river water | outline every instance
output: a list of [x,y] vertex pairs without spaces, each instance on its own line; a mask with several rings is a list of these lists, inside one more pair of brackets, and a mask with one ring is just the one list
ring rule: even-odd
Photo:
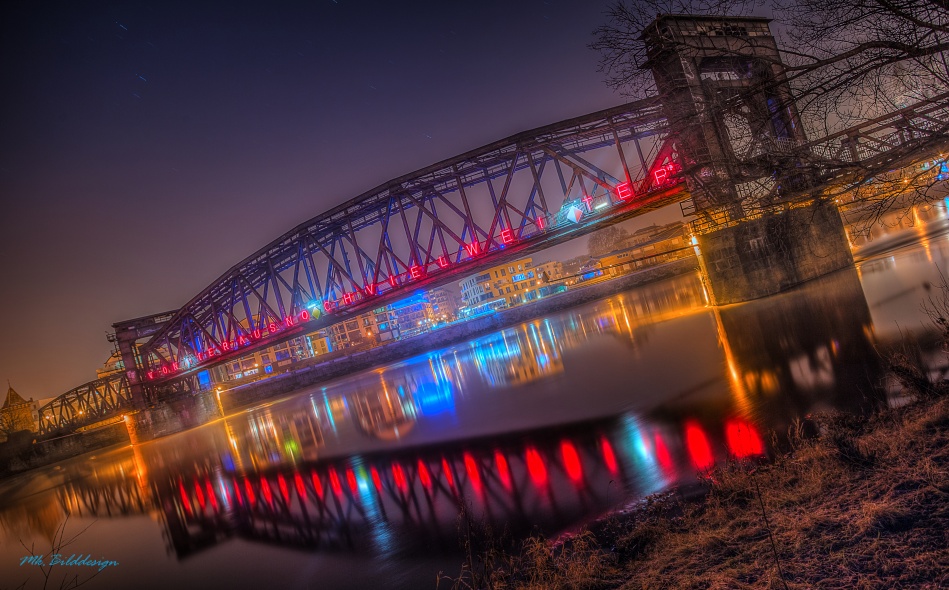
[[[555,535],[646,495],[697,480],[698,473],[732,457],[768,455],[811,413],[829,410],[856,412],[900,401],[887,381],[879,353],[896,347],[902,338],[932,331],[922,303],[939,297],[940,274],[949,276],[949,230],[936,220],[925,227],[871,243],[875,251],[850,268],[787,293],[746,304],[711,308],[697,272],[663,281],[411,359],[298,392],[179,435],[87,455],[0,483],[0,588],[43,587],[41,570],[20,560],[31,553],[48,553],[62,526],[72,543],[58,553],[115,561],[85,586],[91,588],[436,588],[436,573],[457,574],[462,562],[460,505],[471,520],[518,537],[533,532]],[[50,588],[65,574],[85,579],[98,568],[74,565],[55,569]],[[926,361],[939,366],[942,356],[931,353]]]

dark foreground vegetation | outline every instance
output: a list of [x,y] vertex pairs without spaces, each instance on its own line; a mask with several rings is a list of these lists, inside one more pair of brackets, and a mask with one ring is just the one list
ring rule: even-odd
[[639,510],[611,517],[559,544],[531,538],[515,552],[505,551],[496,535],[463,522],[470,557],[456,577],[440,577],[439,588],[517,589],[762,588],[790,589],[949,588],[949,384],[931,385],[902,356],[890,364],[912,402],[865,417],[826,415],[813,417],[820,434],[809,438],[793,432],[790,451],[766,465],[737,460],[706,474],[707,494],[694,501],[674,492],[650,499]]

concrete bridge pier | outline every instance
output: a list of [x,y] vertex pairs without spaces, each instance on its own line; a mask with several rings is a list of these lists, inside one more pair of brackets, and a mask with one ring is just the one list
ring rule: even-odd
[[777,208],[758,217],[728,223],[697,236],[701,265],[712,302],[719,305],[751,300],[774,294],[851,265],[853,259],[841,216],[833,203],[816,200],[809,204]]
[[222,416],[222,407],[215,391],[206,391],[192,394],[185,394],[172,398],[163,400],[160,404],[128,414],[126,420],[130,438],[133,444],[144,442],[199,426]]

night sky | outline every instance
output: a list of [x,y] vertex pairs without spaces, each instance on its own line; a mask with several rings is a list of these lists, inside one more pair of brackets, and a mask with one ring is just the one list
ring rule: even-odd
[[587,47],[595,27],[604,22],[607,0],[381,2],[318,0],[314,2],[19,2],[5,5],[2,21],[2,109],[0,113],[0,318],[0,380],[8,379],[24,397],[49,398],[90,380],[112,349],[105,337],[113,322],[178,308],[234,264],[293,226],[390,179],[517,132],[625,102],[602,82],[595,53]]

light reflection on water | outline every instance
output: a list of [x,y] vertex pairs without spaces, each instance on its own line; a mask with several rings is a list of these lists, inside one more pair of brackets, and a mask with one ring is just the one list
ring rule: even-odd
[[458,571],[458,506],[467,504],[470,514],[516,536],[538,530],[553,534],[601,514],[615,506],[696,478],[696,473],[732,457],[758,456],[782,442],[791,423],[819,410],[861,411],[887,402],[876,347],[896,338],[890,323],[923,325],[919,302],[946,269],[949,241],[943,234],[776,297],[740,305],[709,309],[699,275],[686,275],[513,327],[475,340],[299,392],[292,397],[238,413],[195,430],[150,443],[79,458],[0,485],[2,541],[0,579],[22,581],[29,572],[19,566],[23,542],[45,548],[68,514],[70,531],[92,523],[75,549],[123,563],[90,583],[90,587],[230,586],[432,588],[437,570]]

